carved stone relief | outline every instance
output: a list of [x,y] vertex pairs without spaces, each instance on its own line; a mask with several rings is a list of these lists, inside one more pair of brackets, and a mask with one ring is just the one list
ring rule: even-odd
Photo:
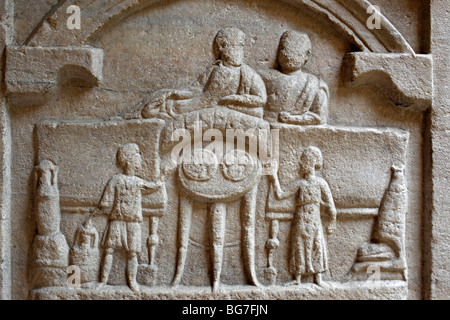
[[[31,211],[36,228],[29,250],[27,295],[32,299],[183,299],[187,298],[318,299],[405,299],[421,290],[410,280],[419,273],[419,261],[412,249],[411,220],[419,218],[422,203],[414,198],[422,191],[412,176],[421,172],[422,113],[431,101],[431,56],[410,54],[413,50],[384,16],[385,30],[366,32],[361,26],[361,2],[350,5],[338,0],[328,7],[303,1],[279,5],[286,18],[272,12],[273,3],[265,2],[256,10],[243,0],[229,5],[231,11],[218,11],[202,0],[195,0],[193,7],[204,5],[209,18],[223,19],[199,28],[188,46],[191,34],[171,21],[174,8],[187,6],[181,1],[167,4],[149,1],[138,10],[133,1],[123,1],[102,12],[102,22],[92,20],[89,28],[67,37],[44,22],[22,46],[7,47],[6,94],[12,106],[26,108],[32,117],[37,107],[44,112],[28,123],[27,139],[34,168],[25,179],[33,180]],[[147,16],[170,20],[159,32],[154,21],[143,33],[173,38],[174,43],[155,42],[156,50],[150,41],[129,48],[131,71],[116,69],[118,54],[109,42],[116,37],[115,31],[134,33],[129,24],[142,25]],[[329,17],[343,39],[333,40],[322,35],[330,26],[312,25],[316,15]],[[253,18],[259,14],[267,27],[263,32],[241,18],[247,15]],[[79,1],[83,11],[100,10],[105,1]],[[304,23],[287,13],[289,8],[310,10]],[[370,75],[375,74],[384,95],[372,92]],[[20,112],[12,110],[13,128],[23,121]],[[61,24],[62,9],[54,8],[55,25]],[[59,111],[59,104],[74,108],[65,113]],[[347,25],[332,18],[338,16],[348,19]],[[139,64],[139,54],[151,49]],[[219,8],[229,6],[221,1],[214,1]],[[404,64],[420,65],[411,71]],[[234,13],[240,17],[225,24]],[[392,104],[409,109],[397,111]],[[369,280],[375,271],[378,281]],[[26,149],[16,140],[18,150]],[[399,75],[407,75],[406,85]]]
[[[117,146],[116,162],[120,172],[108,180],[98,203],[76,232],[70,262],[80,266],[86,289],[98,291],[108,284],[116,250],[124,251],[126,282],[132,291],[139,295],[140,289],[137,279],[145,286],[158,285],[157,276],[158,220],[165,217],[168,198],[160,199],[162,215],[149,215],[149,236],[144,250],[142,232],[146,194],[158,191],[163,185],[162,170],[174,180],[178,195],[178,205],[177,224],[171,227],[177,234],[174,274],[170,286],[175,290],[182,284],[191,247],[191,228],[197,204],[204,205],[210,244],[206,246],[210,256],[211,286],[214,293],[223,292],[221,277],[224,265],[228,209],[231,203],[239,203],[240,229],[239,243],[241,247],[243,265],[248,281],[241,284],[254,286],[265,292],[265,285],[283,285],[277,278],[278,271],[273,262],[281,245],[277,237],[280,223],[287,221],[291,226],[290,243],[285,245],[290,251],[287,267],[294,281],[285,283],[301,287],[307,276],[312,275],[316,284],[324,288],[333,288],[333,283],[323,279],[322,275],[329,271],[327,236],[336,230],[337,213],[377,215],[378,227],[373,239],[377,244],[364,244],[358,251],[354,272],[366,272],[367,266],[358,263],[366,261],[385,261],[389,258],[394,269],[393,254],[401,260],[400,272],[406,269],[404,257],[400,258],[402,240],[404,236],[404,219],[396,216],[405,210],[406,202],[396,199],[392,192],[405,191],[402,182],[393,180],[380,208],[373,206],[377,196],[368,191],[358,200],[364,208],[358,209],[351,193],[355,191],[352,185],[358,178],[354,170],[343,171],[339,163],[351,164],[359,159],[339,159],[333,136],[346,136],[355,147],[373,137],[404,150],[408,134],[391,130],[349,129],[325,126],[329,96],[328,86],[321,79],[300,70],[311,55],[311,44],[308,35],[292,31],[285,32],[281,37],[278,53],[280,70],[268,70],[264,78],[244,62],[245,32],[232,27],[219,30],[213,42],[213,48],[218,59],[189,90],[162,89],[146,96],[128,113],[112,122],[84,123],[43,123],[37,127],[40,157],[53,157],[63,164],[70,155],[57,149],[68,143],[67,134],[74,134],[78,143],[87,144],[95,135],[101,137],[107,132],[117,140],[117,132],[123,129],[120,140],[108,143]],[[261,181],[269,185],[265,217],[269,237],[265,243],[267,262],[262,283],[258,277],[256,258],[256,242],[261,236],[256,229],[258,193],[262,194]],[[280,171],[285,170],[284,161],[299,164],[299,176],[288,184],[278,177],[278,161],[274,158],[262,158],[263,149],[280,153]],[[323,150],[328,163],[332,160],[349,185],[338,187],[338,175],[332,175],[334,193],[325,179],[317,176],[324,163]],[[216,142],[229,135],[232,130],[241,130],[244,140],[235,145],[234,138],[224,146],[205,143],[204,135],[210,132]],[[107,218],[101,241],[92,221],[103,213]],[[382,157],[387,172],[392,161],[404,161],[404,151]],[[281,133],[281,140],[263,139],[260,133],[271,129]],[[141,146],[151,164],[151,168],[142,166]],[[138,262],[138,255],[148,251],[148,265]],[[273,151],[281,146],[296,151],[291,155],[284,150]],[[399,229],[396,235],[391,234],[389,222]],[[298,137],[300,143],[283,137],[287,134]],[[173,150],[181,151],[179,159],[173,158]],[[178,150],[180,137],[184,140],[182,149]],[[137,136],[130,135],[130,127],[136,130]],[[282,201],[290,198],[292,203],[283,205]],[[349,199],[342,198],[346,188]],[[252,144],[260,147],[256,153]],[[327,143],[323,140],[322,136],[328,136]],[[85,134],[78,133],[83,126]],[[263,108],[267,101],[267,114]],[[177,136],[181,129],[185,135]],[[368,181],[361,175],[362,183]],[[91,274],[97,270],[97,278]]]

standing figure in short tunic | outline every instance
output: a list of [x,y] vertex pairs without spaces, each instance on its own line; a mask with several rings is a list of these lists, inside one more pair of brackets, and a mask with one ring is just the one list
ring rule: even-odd
[[314,280],[316,284],[323,286],[322,274],[328,270],[328,263],[327,246],[321,216],[321,207],[327,212],[329,217],[329,222],[327,230],[329,234],[335,230],[336,226],[336,210],[328,183],[323,179],[316,176],[316,169],[320,169],[323,161],[321,151],[315,147],[309,147],[304,150],[300,160],[300,166],[303,173],[303,178],[295,181],[286,187],[286,189],[281,188],[277,174],[272,175],[275,191],[275,195],[280,200],[296,195],[295,205],[296,205],[292,227],[292,238],[293,243],[290,270],[295,277],[293,284],[301,284],[302,275],[314,275]]
[[99,214],[103,214],[108,215],[109,221],[103,236],[102,245],[106,249],[101,270],[101,286],[107,283],[112,265],[114,250],[117,249],[126,251],[127,255],[127,279],[129,287],[136,292],[140,291],[136,280],[138,265],[137,255],[141,250],[141,222],[143,221],[142,210],[142,193],[151,193],[156,191],[160,188],[162,184],[161,180],[155,183],[149,182],[136,176],[136,172],[141,168],[142,161],[139,148],[136,144],[130,143],[118,149],[117,156],[117,162],[123,172],[112,177],[107,184],[101,199],[97,208],[91,215],[85,224],[89,226],[93,217]]

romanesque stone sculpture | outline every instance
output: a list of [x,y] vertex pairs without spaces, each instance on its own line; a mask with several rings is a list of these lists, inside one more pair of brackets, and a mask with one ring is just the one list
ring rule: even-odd
[[[404,250],[404,217],[400,212],[406,203],[401,171],[397,169],[379,211],[378,205],[385,188],[377,179],[386,177],[386,168],[396,161],[405,161],[409,133],[397,128],[371,128],[326,125],[329,94],[326,83],[303,69],[312,52],[309,36],[295,31],[287,31],[282,36],[276,53],[278,32],[263,36],[274,46],[262,51],[254,45],[248,56],[266,81],[244,60],[245,32],[228,26],[217,33],[213,45],[216,61],[206,69],[196,84],[187,90],[160,89],[168,78],[155,80],[152,93],[141,99],[141,93],[150,90],[148,86],[111,92],[142,100],[127,114],[128,97],[123,97],[121,109],[93,119],[46,120],[36,125],[36,151],[38,159],[51,159],[64,168],[61,185],[61,200],[65,221],[63,232],[74,242],[70,255],[70,264],[81,268],[81,289],[53,288],[54,284],[45,283],[46,288],[33,291],[34,297],[88,297],[152,298],[242,297],[247,291],[255,298],[356,296],[402,296],[406,287],[406,262]],[[359,249],[354,269],[364,273],[372,261],[387,270],[404,272],[404,279],[391,287],[383,284],[375,292],[371,286],[338,283],[348,268],[335,263],[341,260],[350,264],[354,262],[335,248],[344,241],[348,228],[372,223],[373,218],[377,227],[370,242]],[[280,148],[280,172],[264,179],[266,162],[260,153],[272,147]],[[107,223],[100,241],[93,219],[100,214],[107,215]],[[277,131],[281,139],[271,146],[259,133]],[[116,152],[120,173],[115,174],[111,159]],[[82,215],[89,215],[85,223],[76,229]],[[275,71],[270,63],[276,56],[279,69]],[[121,278],[122,263],[126,263],[126,279]],[[176,161],[172,158],[175,149],[182,151]],[[306,284],[310,275],[318,286]],[[167,187],[163,181],[167,173],[171,174]],[[336,228],[339,216],[339,231],[328,237]],[[252,30],[252,43],[257,43],[257,37]],[[116,255],[117,251],[125,251],[126,257]],[[326,161],[322,170],[322,150]],[[370,168],[372,175],[366,173],[363,168]],[[187,65],[195,71],[197,64]],[[203,288],[212,286],[212,292]],[[297,168],[300,161],[300,176]]]
[[329,216],[329,222],[327,228],[328,233],[334,232],[336,225],[336,210],[331,192],[327,182],[323,179],[316,176],[316,170],[321,168],[323,160],[321,150],[315,147],[308,147],[303,152],[301,156],[300,162],[302,173],[302,179],[295,181],[283,189],[276,174],[272,176],[275,188],[275,193],[278,199],[285,199],[296,194],[296,211],[294,215],[292,238],[293,244],[292,248],[291,271],[295,278],[293,284],[300,285],[304,275],[314,275],[316,284],[323,286],[322,273],[328,270],[328,261],[327,246],[321,218],[321,208],[324,207]]
[[127,251],[127,279],[129,287],[135,292],[139,292],[139,286],[136,280],[138,265],[137,255],[141,250],[141,223],[143,219],[142,214],[142,193],[149,193],[154,192],[160,188],[162,184],[161,180],[154,183],[143,180],[135,175],[137,170],[141,169],[142,161],[139,148],[134,142],[120,147],[117,153],[117,164],[124,172],[113,176],[106,186],[98,207],[89,217],[85,224],[87,228],[91,222],[91,219],[97,215],[102,214],[108,215],[109,219],[108,225],[103,237],[102,246],[106,249],[103,261],[101,272],[101,285],[107,284],[113,260],[114,249],[122,249]]
[[67,270],[69,263],[69,249],[65,237],[60,230],[60,223],[61,219],[58,183],[58,168],[55,164],[48,160],[42,160],[35,169],[35,210],[37,225],[37,233],[34,238],[32,246],[31,259],[31,278],[32,282],[35,287],[57,286],[65,286],[67,277]]
[[302,69],[311,56],[311,43],[309,37],[305,34],[294,31],[286,31],[281,38],[278,53],[278,57],[279,71],[274,71],[267,74],[266,79],[266,83],[268,96],[265,119],[271,122],[279,122],[298,125],[317,125],[326,123],[326,115],[328,107],[329,93],[327,84],[322,80],[313,75],[304,72]]

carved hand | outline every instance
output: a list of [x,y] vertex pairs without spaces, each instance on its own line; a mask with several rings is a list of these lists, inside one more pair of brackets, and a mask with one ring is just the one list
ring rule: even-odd
[[264,166],[265,169],[270,172],[269,178],[271,181],[275,181],[273,180],[277,179],[278,167],[278,162],[273,160],[272,161],[265,163]]
[[156,188],[157,188],[159,189],[163,184],[163,180],[164,182],[165,178],[163,175],[159,180],[157,180],[155,184]]
[[336,230],[336,222],[334,219],[329,225],[327,228],[327,233],[330,234],[334,233]]
[[155,117],[164,107],[163,108],[164,102],[162,101],[158,101],[154,102],[151,102],[149,103],[143,108],[141,113],[143,118],[148,119]]
[[286,112],[281,112],[279,115],[279,120],[282,122],[286,122],[290,120],[290,114]]
[[246,98],[240,95],[228,95],[230,96],[226,96],[219,100],[218,103],[220,105],[245,105],[246,103]]
[[177,167],[177,165],[176,161],[172,160],[168,161],[170,162],[165,163],[163,167],[161,169],[161,181],[165,181],[168,175],[172,173]]

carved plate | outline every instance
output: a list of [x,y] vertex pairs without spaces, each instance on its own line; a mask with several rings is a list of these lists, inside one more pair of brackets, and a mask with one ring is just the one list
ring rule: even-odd
[[254,170],[255,163],[248,153],[242,150],[233,150],[225,155],[221,163],[221,169],[223,174],[226,179],[234,182],[238,182],[242,181],[251,174]]
[[[257,184],[261,175],[261,166],[256,158],[253,159],[250,155],[244,152],[232,150],[228,156],[228,163],[224,163],[226,155],[221,163],[221,170],[217,170],[219,166],[218,162],[214,164],[203,164],[204,168],[200,168],[199,165],[184,163],[179,167],[178,174],[180,185],[185,192],[193,198],[202,202],[227,202],[236,200],[243,196]],[[239,165],[239,158],[241,158],[242,168],[234,168],[231,159],[234,154],[238,160],[237,165]],[[217,159],[217,157],[213,158],[207,150],[207,157],[211,156],[211,159]]]
[[191,180],[198,181],[209,181],[215,174],[217,170],[218,165],[218,161],[216,155],[212,151],[205,149],[195,149],[189,157],[185,157],[183,160],[182,166],[184,174]]

